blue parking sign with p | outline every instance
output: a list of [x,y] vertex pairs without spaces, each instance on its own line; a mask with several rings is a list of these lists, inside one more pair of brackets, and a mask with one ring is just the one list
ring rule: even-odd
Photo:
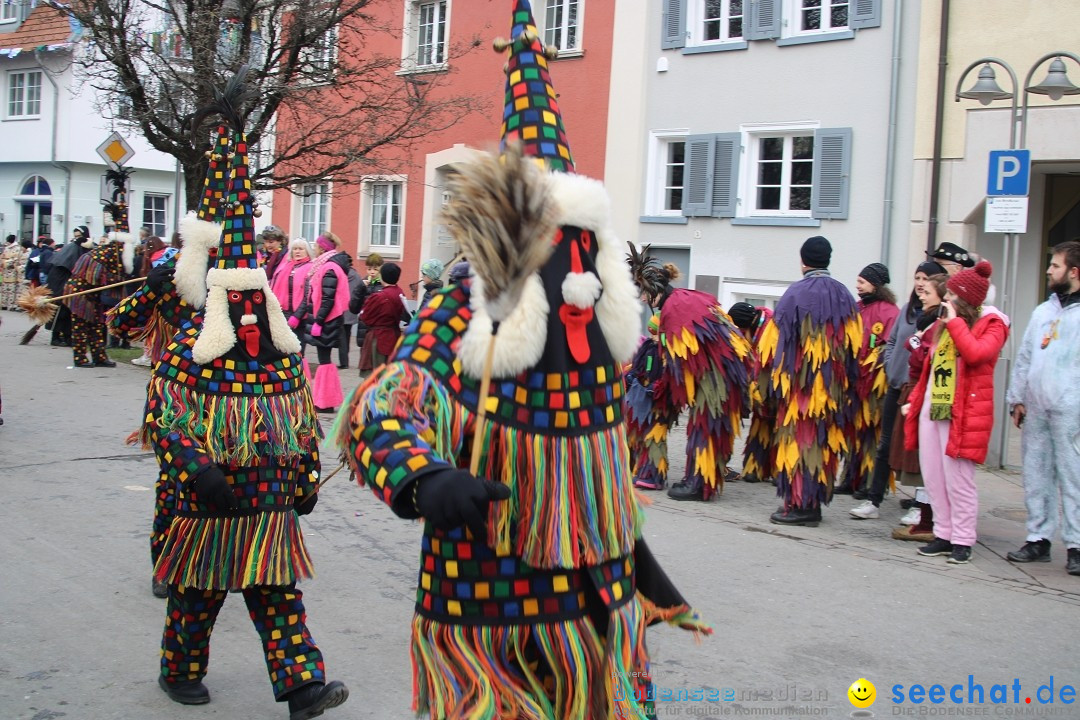
[[1030,177],[1030,150],[998,150],[989,152],[989,162],[987,196],[1025,196],[1029,195]]

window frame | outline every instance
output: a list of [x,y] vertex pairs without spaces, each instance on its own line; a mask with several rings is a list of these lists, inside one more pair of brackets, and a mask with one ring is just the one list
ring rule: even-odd
[[[806,163],[806,159],[794,158],[793,141],[795,137],[806,137],[806,130],[797,130],[785,132],[765,132],[748,134],[745,139],[747,175],[746,193],[742,196],[747,200],[745,206],[748,217],[811,217],[811,202],[813,183],[813,169],[817,159],[813,129],[809,129],[809,136],[815,152],[809,160],[810,176],[806,183],[794,184],[792,178],[795,162]],[[768,139],[778,139],[782,141],[781,156],[779,160],[781,175],[778,185],[761,183],[759,175],[759,167],[762,163],[776,161],[761,159],[761,143]],[[778,187],[780,192],[779,208],[775,209],[760,207],[758,193],[762,187]],[[808,193],[806,209],[792,209],[791,204],[791,193],[794,187],[804,187]]]
[[[165,193],[144,192],[142,205],[143,211],[142,219],[143,219],[142,225],[151,228],[151,234],[164,239],[168,237],[169,201],[172,195]],[[147,220],[146,214],[148,210],[152,213],[161,213],[161,222],[159,223],[153,220]],[[153,207],[148,207],[148,201],[155,201],[161,199],[163,207],[159,210]],[[160,226],[160,232],[156,232],[156,226]]]
[[[804,218],[809,219],[813,217],[813,189],[814,167],[819,160],[816,133],[821,124],[810,122],[798,122],[765,125],[747,126],[740,127],[745,154],[739,173],[739,196],[742,200],[738,205],[736,217],[743,218]],[[810,207],[805,210],[780,209],[776,210],[758,208],[757,186],[757,174],[760,151],[760,140],[772,137],[781,137],[785,139],[785,149],[790,145],[790,138],[807,135],[814,139],[814,155],[811,167],[811,179],[808,185],[811,193]],[[781,193],[788,196],[790,206],[790,156],[785,156],[782,172]]]
[[[409,0],[406,5],[405,31],[403,35],[402,64],[402,73],[419,73],[443,71],[447,69],[452,8],[452,0]],[[437,62],[419,64],[421,32],[420,24],[423,7],[429,5],[437,7],[442,6],[442,56]]]
[[[687,180],[686,143],[690,129],[680,128],[677,129],[664,129],[650,131],[646,177],[647,181],[644,214],[648,217],[661,218],[665,217],[682,218],[686,199]],[[670,165],[669,161],[671,145],[678,142],[684,143],[682,199],[678,209],[666,208],[667,176],[667,169]]]
[[[538,31],[545,46],[552,46],[558,48],[558,57],[578,57],[584,55],[583,31],[586,0],[543,0],[542,10],[536,18]],[[548,42],[548,32],[553,29],[548,26],[548,15],[552,5],[560,6],[564,16],[568,16],[568,5],[576,5],[575,32],[575,44],[571,47],[563,47],[558,44]],[[569,26],[564,23],[560,29],[565,32]]]
[[[33,120],[40,119],[42,115],[43,95],[43,70],[32,68],[8,71],[6,78],[4,98],[4,119],[9,120]],[[34,75],[37,79],[36,113],[26,112],[28,106],[32,101],[28,99],[28,92],[31,86],[26,80]],[[14,84],[15,78],[22,78],[23,82],[21,97],[18,102],[21,112],[13,113],[14,101],[12,96],[15,89]]]
[[[316,43],[301,49],[301,61],[307,71],[312,74],[323,74],[327,76],[325,82],[329,82],[336,70],[338,62],[340,37],[339,26],[335,24],[325,32]],[[324,82],[310,77],[307,81],[315,85]]]
[[[363,199],[362,216],[362,229],[364,244],[370,250],[377,250],[381,253],[398,258],[402,254],[405,242],[405,215],[407,179],[403,176],[392,176],[368,176],[362,179],[363,191],[361,195]],[[374,189],[377,186],[397,187],[400,194],[398,199],[397,236],[397,245],[391,242],[377,243],[373,242],[376,216]],[[396,226],[388,222],[380,224],[384,227],[391,229]],[[394,207],[394,203],[386,203],[387,212]]]
[[[15,2],[0,2],[0,25],[18,22],[19,18],[19,4]],[[9,12],[7,8],[10,8],[11,16],[9,17],[4,16]]]
[[[331,180],[327,179],[319,182],[305,183],[299,186],[296,195],[297,204],[296,223],[297,230],[292,236],[305,239],[310,245],[323,232],[330,227],[330,221],[332,210],[333,187]],[[318,197],[322,200],[310,204],[316,211],[314,220],[305,220],[305,210],[309,205],[310,197]],[[305,228],[312,225],[314,232],[309,234]]]
[[748,36],[751,4],[751,0],[742,0],[742,36],[732,37],[727,33],[730,21],[730,5],[733,0],[721,0],[724,4],[720,20],[723,30],[719,39],[713,40],[705,39],[704,25],[706,20],[705,15],[707,0],[689,0],[686,9],[687,13],[686,22],[687,31],[686,40],[686,48],[712,48],[719,49],[729,46],[745,47]]
[[781,39],[798,38],[805,38],[821,36],[851,35],[853,28],[853,13],[855,9],[855,0],[820,0],[823,21],[826,17],[824,8],[827,4],[831,10],[834,4],[847,6],[848,13],[846,26],[831,27],[831,12],[829,16],[829,27],[814,29],[802,29],[802,24],[804,13],[803,0],[783,0],[782,8]]

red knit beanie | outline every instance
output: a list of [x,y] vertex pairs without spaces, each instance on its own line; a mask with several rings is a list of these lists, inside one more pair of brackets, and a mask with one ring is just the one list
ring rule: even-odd
[[949,278],[947,282],[947,288],[973,307],[980,307],[985,300],[989,289],[992,266],[988,261],[982,260],[974,268],[964,269]]

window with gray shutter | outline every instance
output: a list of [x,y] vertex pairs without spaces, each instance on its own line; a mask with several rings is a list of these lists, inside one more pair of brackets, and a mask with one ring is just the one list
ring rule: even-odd
[[712,217],[735,217],[738,191],[738,171],[741,148],[741,138],[739,133],[724,133],[714,135],[714,151],[711,213]]
[[752,5],[751,20],[747,38],[753,40],[773,39],[780,37],[781,19],[781,8],[782,0],[755,0]]
[[852,29],[860,29],[881,26],[882,0],[851,0],[851,13],[849,25]]
[[713,167],[715,152],[715,134],[689,135],[685,147],[685,158],[686,166],[684,199],[682,211],[683,216],[708,216],[712,214],[713,180]]
[[686,6],[687,0],[663,0],[664,6],[662,21],[662,49],[669,49],[684,48],[686,44]]
[[851,127],[815,130],[815,159],[814,163],[811,204],[811,217],[816,218],[846,219],[848,215],[848,198],[849,194],[852,132]]

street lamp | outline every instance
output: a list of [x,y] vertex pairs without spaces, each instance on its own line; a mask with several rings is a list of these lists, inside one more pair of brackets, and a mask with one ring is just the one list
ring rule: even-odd
[[[1066,95],[1080,94],[1080,88],[1068,80],[1066,64],[1062,58],[1068,58],[1080,65],[1080,56],[1068,51],[1054,51],[1039,58],[1030,68],[1021,87],[1016,75],[1009,63],[995,57],[985,57],[971,63],[961,74],[956,86],[954,101],[959,102],[961,98],[975,100],[985,106],[996,100],[1011,99],[1009,150],[1025,149],[1029,93],[1042,94],[1055,101]],[[1003,243],[1003,295],[1006,314],[1011,318],[1015,313],[1015,295],[1018,281],[1019,239],[1015,234],[1005,233]],[[1007,403],[1003,403],[1002,426],[999,451],[1000,465],[1005,466],[1009,418]],[[993,65],[997,65],[1007,72],[1011,81],[1011,91],[1003,90],[997,83]],[[1031,84],[1034,74],[1047,60],[1052,60],[1046,78],[1036,86]],[[1006,386],[1009,380],[1015,347],[1011,338],[1006,353]],[[976,83],[966,91],[960,91],[965,79],[972,70],[981,65]],[[1023,94],[1018,115],[1018,97]],[[1019,125],[1019,144],[1017,144],[1017,125]]]

